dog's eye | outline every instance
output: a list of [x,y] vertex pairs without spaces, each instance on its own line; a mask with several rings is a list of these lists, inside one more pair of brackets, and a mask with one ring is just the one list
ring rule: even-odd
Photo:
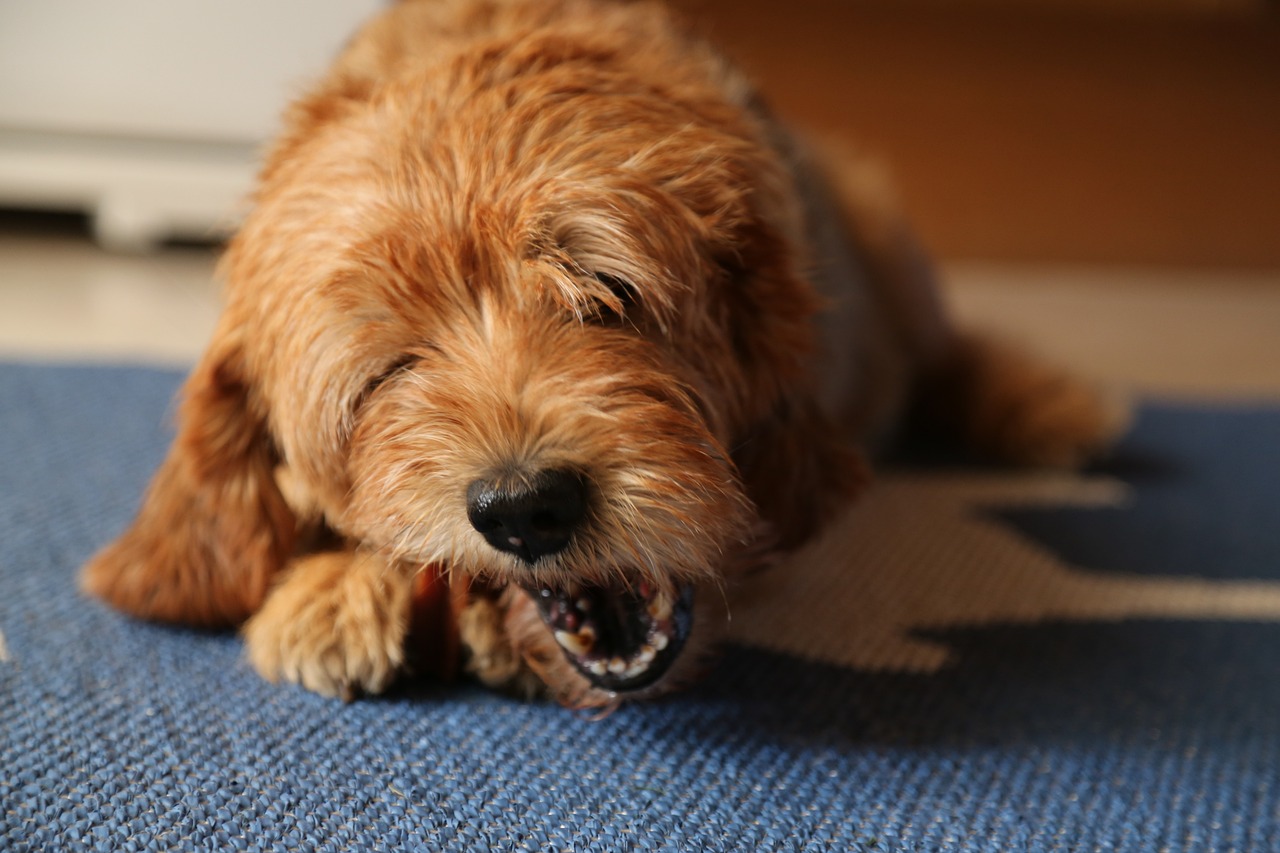
[[364,388],[356,400],[354,409],[358,411],[370,397],[374,393],[390,379],[417,361],[416,356],[406,355],[389,364],[383,371],[369,379]]
[[599,299],[599,315],[603,321],[620,322],[625,319],[633,319],[638,304],[636,291],[630,283],[622,279],[607,273],[595,273],[594,278],[608,289],[611,299]]

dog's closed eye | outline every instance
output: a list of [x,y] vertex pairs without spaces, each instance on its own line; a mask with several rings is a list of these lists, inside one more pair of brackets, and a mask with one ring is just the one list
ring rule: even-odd
[[392,378],[419,361],[419,356],[411,354],[405,354],[392,362],[379,372],[371,377],[366,383],[363,389],[354,402],[353,410],[358,412],[374,393]]
[[637,293],[633,285],[619,277],[606,273],[594,273],[593,278],[607,289],[608,295],[598,300],[598,316],[602,322],[610,323],[635,322],[639,305]]

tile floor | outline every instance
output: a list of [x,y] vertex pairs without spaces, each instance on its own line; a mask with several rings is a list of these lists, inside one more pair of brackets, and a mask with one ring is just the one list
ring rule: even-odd
[[[1137,392],[1163,396],[1280,399],[1280,272],[1132,268],[1077,268],[965,262],[945,264],[942,269],[948,298],[959,318],[1020,338],[1088,375]],[[0,358],[104,361],[182,366],[196,358],[211,332],[219,301],[213,275],[216,253],[204,248],[172,248],[152,256],[109,255],[71,228],[0,222]]]

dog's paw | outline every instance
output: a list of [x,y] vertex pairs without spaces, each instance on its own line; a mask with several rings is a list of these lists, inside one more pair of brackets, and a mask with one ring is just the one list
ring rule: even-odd
[[266,680],[295,682],[317,693],[349,701],[362,694],[378,694],[391,683],[403,666],[411,603],[412,575],[372,554],[347,552],[314,554],[297,560],[243,629],[249,661]]
[[505,614],[503,606],[490,598],[475,598],[458,615],[458,627],[461,641],[466,651],[465,671],[487,686],[527,699],[535,698],[544,692],[544,686],[516,651],[504,625]]

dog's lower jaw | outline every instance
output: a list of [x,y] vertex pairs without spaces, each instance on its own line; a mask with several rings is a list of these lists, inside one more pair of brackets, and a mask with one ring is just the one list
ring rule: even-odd
[[[520,587],[512,585],[503,592],[496,605],[503,615],[502,631],[514,654],[525,666],[524,672],[536,679],[539,694],[569,708],[583,710],[612,708],[626,701],[650,699],[685,686],[705,670],[708,654],[718,633],[714,627],[725,622],[726,615],[718,603],[715,588],[694,592],[695,610],[689,617],[694,627],[664,671],[654,679],[636,679],[634,689],[612,689],[607,683],[596,683],[571,660],[572,655],[559,643],[540,612],[536,599]],[[528,678],[520,678],[517,683],[527,684]],[[483,676],[478,674],[482,681],[490,682]]]
[[569,662],[596,687],[609,692],[634,694],[659,681],[678,657],[691,630],[693,618],[693,587],[683,583],[673,590],[657,589],[646,580],[632,584],[559,588],[538,584],[524,587],[526,594],[534,600],[539,614]]

